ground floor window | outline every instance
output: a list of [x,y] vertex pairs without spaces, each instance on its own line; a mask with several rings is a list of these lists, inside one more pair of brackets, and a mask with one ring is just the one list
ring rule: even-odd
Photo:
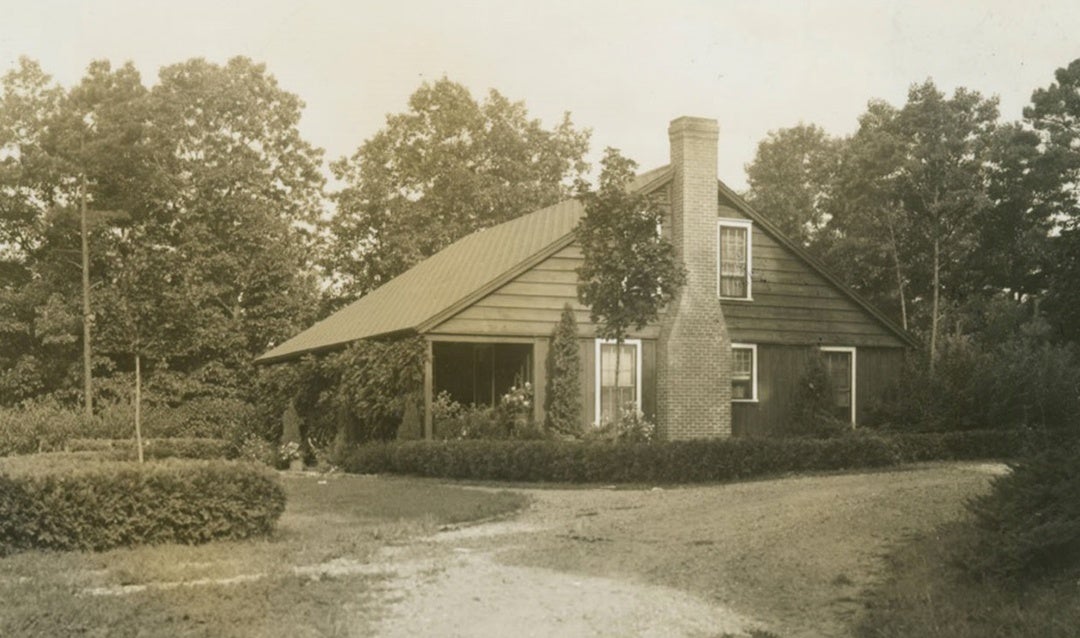
[[732,344],[732,401],[751,402],[757,401],[757,346],[753,344]]
[[620,347],[613,341],[598,339],[596,343],[596,422],[601,423],[616,419],[622,410],[631,404],[636,408],[640,408],[641,382],[641,341],[636,339],[625,340]]
[[852,347],[821,347],[833,394],[833,405],[837,418],[854,425],[856,421],[856,349]]

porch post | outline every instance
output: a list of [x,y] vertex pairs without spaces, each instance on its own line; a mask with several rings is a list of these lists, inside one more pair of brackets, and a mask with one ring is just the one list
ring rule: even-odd
[[432,412],[433,402],[433,342],[429,339],[425,339],[426,351],[424,363],[424,386],[423,390],[424,406],[424,437],[427,441],[433,439],[433,416]]
[[540,426],[544,426],[545,418],[546,388],[546,363],[548,355],[548,340],[544,338],[535,338],[533,345],[533,402],[533,415],[535,423]]

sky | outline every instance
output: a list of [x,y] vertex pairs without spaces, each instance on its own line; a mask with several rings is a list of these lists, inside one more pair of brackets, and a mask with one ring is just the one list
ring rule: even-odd
[[667,124],[676,117],[690,115],[718,119],[720,126],[719,177],[738,190],[745,187],[744,169],[767,132],[804,122],[818,124],[837,136],[853,132],[870,98],[902,105],[909,85],[931,78],[946,92],[961,86],[1000,97],[1003,119],[1019,119],[1034,89],[1051,84],[1054,70],[1080,57],[1080,2],[1074,0],[891,2],[874,1],[596,0],[442,0],[347,1],[289,0],[94,0],[0,0],[0,73],[13,67],[21,55],[34,58],[65,87],[77,83],[91,60],[132,61],[150,86],[162,66],[199,56],[219,63],[239,54],[264,63],[282,86],[306,102],[300,132],[332,160],[352,153],[384,124],[386,115],[407,110],[407,98],[423,82],[445,77],[465,85],[479,98],[493,87],[510,99],[524,101],[531,115],[552,126],[568,111],[576,126],[591,129],[594,164],[604,147],[616,146],[646,169],[668,163]]

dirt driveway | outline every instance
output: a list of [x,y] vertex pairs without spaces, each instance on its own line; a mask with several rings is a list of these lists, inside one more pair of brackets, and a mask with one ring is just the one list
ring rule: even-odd
[[701,636],[746,635],[755,629],[786,637],[845,636],[861,590],[882,575],[884,554],[896,543],[963,514],[963,500],[986,489],[990,478],[1004,467],[985,464],[934,464],[894,471],[781,479],[716,486],[658,489],[530,489],[531,507],[512,519],[446,531],[408,544],[386,548],[377,564],[365,567],[391,574],[381,595],[386,612],[377,634],[387,636]]

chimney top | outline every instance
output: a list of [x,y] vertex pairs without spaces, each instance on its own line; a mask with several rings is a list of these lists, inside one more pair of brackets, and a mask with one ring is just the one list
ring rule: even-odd
[[719,130],[717,120],[711,118],[707,118],[687,116],[683,116],[671,121],[669,128],[669,136],[673,137],[677,135],[687,135],[685,134],[717,137]]

